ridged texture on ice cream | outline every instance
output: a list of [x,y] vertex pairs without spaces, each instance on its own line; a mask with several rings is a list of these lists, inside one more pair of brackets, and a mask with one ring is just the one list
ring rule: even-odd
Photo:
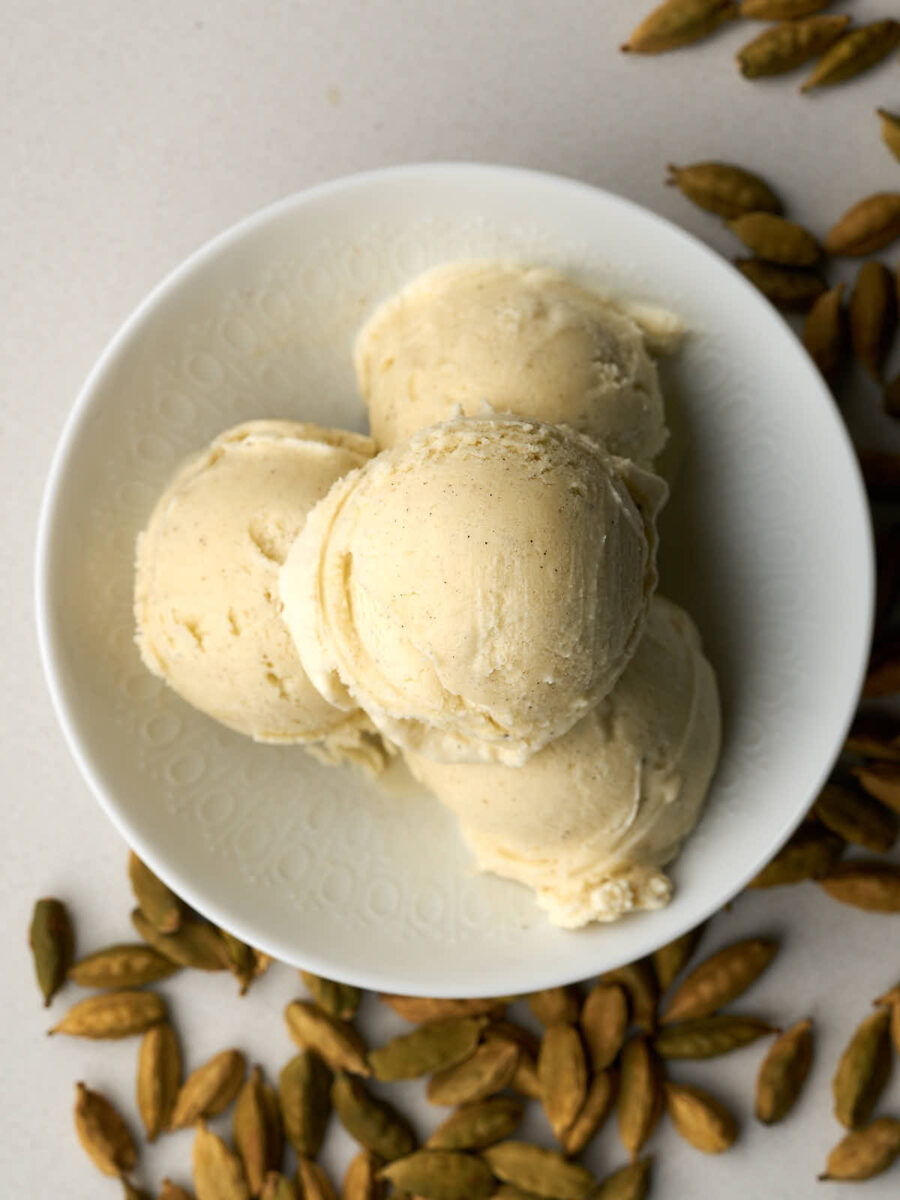
[[454,420],[421,432],[339,482],[313,511],[291,551],[279,578],[286,619],[309,677],[333,704],[363,707],[380,730],[399,745],[447,760],[519,763],[573,726],[614,684],[635,647],[655,583],[655,516],[666,492],[662,481],[628,462],[610,457],[592,440],[565,429],[513,417]]
[[639,646],[613,692],[574,728],[517,769],[504,766],[438,763],[416,754],[406,756],[414,774],[454,811],[481,869],[522,882],[535,890],[538,902],[556,924],[573,929],[595,920],[612,920],[633,909],[658,908],[670,899],[672,884],[660,868],[670,862],[697,821],[718,757],[720,738],[719,702],[714,672],[702,652],[698,632],[685,611],[658,596],[653,600]]
[[369,721],[360,714],[334,708],[315,689],[303,669],[282,617],[276,574],[310,510],[340,477],[368,461],[375,449],[369,437],[289,421],[267,420],[247,423],[224,432],[181,468],[157,503],[147,527],[138,539],[135,596],[137,641],[144,662],[188,702],[229,727],[265,742],[318,743],[318,754],[331,759],[352,758],[377,767],[383,753]]
[[475,262],[445,266],[424,274],[380,307],[362,330],[354,350],[358,384],[369,408],[372,433],[380,448],[392,446],[418,430],[461,414],[478,415],[487,405],[496,412],[510,412],[552,423],[564,423],[603,440],[610,453],[647,463],[661,450],[667,438],[662,397],[655,368],[639,324],[611,303],[551,270],[500,263]]

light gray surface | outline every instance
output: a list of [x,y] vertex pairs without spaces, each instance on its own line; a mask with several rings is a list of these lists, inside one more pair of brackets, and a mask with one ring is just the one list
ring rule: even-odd
[[[419,159],[481,159],[554,170],[604,185],[678,221],[726,253],[735,252],[727,233],[661,183],[666,162],[730,157],[768,174],[798,217],[820,232],[859,195],[900,185],[900,171],[880,145],[872,109],[897,104],[896,61],[851,87],[803,101],[790,80],[752,86],[738,79],[730,55],[757,27],[731,28],[704,46],[655,60],[625,59],[616,49],[633,23],[635,6],[625,0],[423,3],[225,3],[215,7],[167,0],[152,5],[10,1],[1,74],[8,81],[0,125],[4,169],[0,200],[4,271],[0,351],[4,372],[0,465],[4,496],[0,567],[7,594],[0,646],[7,681],[0,748],[6,866],[0,882],[0,906],[12,948],[0,997],[0,1180],[9,1195],[116,1196],[116,1183],[103,1182],[75,1144],[70,1114],[76,1078],[107,1088],[132,1115],[134,1042],[106,1045],[43,1039],[45,1026],[24,943],[31,903],[38,894],[58,894],[72,903],[83,951],[128,936],[124,848],[78,777],[57,729],[41,678],[34,641],[31,578],[34,533],[41,488],[56,436],[82,378],[112,332],[153,283],[200,242],[264,203],[321,180],[368,167]],[[748,1115],[757,1048],[676,1074],[712,1086],[743,1115],[747,1129],[739,1147],[719,1160],[704,1159],[665,1131],[654,1140],[659,1196],[687,1200],[702,1191],[744,1197],[822,1194],[813,1177],[840,1130],[830,1115],[828,1080],[839,1049],[877,992],[897,981],[898,920],[843,910],[809,887],[743,897],[713,925],[707,947],[750,932],[777,931],[785,941],[784,957],[741,1007],[787,1022],[811,1012],[820,1027],[817,1066],[801,1107],[781,1129],[761,1130]],[[293,973],[280,968],[242,1003],[219,977],[177,979],[165,987],[194,1063],[232,1041],[275,1071],[290,1052],[279,1009],[295,991]],[[869,443],[899,444],[877,412],[874,389],[859,379],[849,408],[853,425]],[[166,1170],[186,1181],[190,1138],[182,1133],[145,1155],[145,1181],[157,1183]],[[591,1160],[602,1171],[624,1159],[610,1127]],[[897,1172],[865,1188],[872,1198],[896,1195]],[[333,1134],[325,1151],[330,1163],[346,1161],[346,1143]],[[856,0],[859,18],[886,15],[878,0]],[[900,1108],[897,1079],[881,1110]],[[389,1024],[370,1017],[363,1021],[377,1037]]]

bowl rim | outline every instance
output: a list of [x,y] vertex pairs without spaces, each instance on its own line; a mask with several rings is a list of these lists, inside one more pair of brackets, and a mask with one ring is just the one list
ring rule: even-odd
[[[586,195],[596,195],[659,226],[668,236],[685,241],[691,248],[720,266],[728,261],[698,237],[650,209],[605,188],[569,176],[517,166],[463,160],[405,163],[340,176],[292,193],[244,216],[200,245],[159,280],[116,329],[87,374],[64,421],[47,472],[38,516],[34,565],[35,615],[39,656],[53,710],[68,749],[88,787],[127,845],[134,848],[155,872],[198,911],[279,960],[373,990],[403,991],[411,995],[433,994],[417,977],[385,979],[351,965],[337,973],[333,962],[311,953],[298,962],[295,947],[284,946],[278,937],[267,939],[230,914],[221,922],[216,902],[196,893],[189,880],[176,878],[165,859],[144,844],[144,837],[121,810],[94,763],[95,756],[76,731],[70,718],[51,609],[50,581],[55,522],[69,456],[80,429],[88,417],[96,387],[159,305],[181,282],[233,243],[295,208],[386,180],[418,179],[438,175],[479,175],[521,180],[523,184],[546,184]],[[872,515],[859,462],[850,434],[824,381],[819,379],[823,403],[822,419],[830,423],[847,456],[847,500],[857,507],[864,544],[859,548],[866,565],[861,579],[863,624],[853,690],[848,689],[843,708],[840,740],[818,774],[809,802],[827,780],[859,702],[874,625],[875,555]],[[696,906],[672,938],[706,920],[743,889],[801,824],[806,812],[800,808],[772,837],[764,853],[735,875],[729,893]],[[568,972],[548,969],[534,979],[532,987],[546,987],[571,982]],[[444,996],[483,995],[468,980],[465,985],[443,987]],[[732,283],[766,304],[757,289],[734,268]],[[783,321],[799,352],[807,353],[794,329]]]

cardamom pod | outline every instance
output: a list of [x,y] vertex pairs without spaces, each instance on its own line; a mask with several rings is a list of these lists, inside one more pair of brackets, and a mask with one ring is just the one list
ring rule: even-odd
[[127,1179],[122,1179],[123,1196],[123,1200],[152,1200],[148,1192],[131,1184]]
[[383,1164],[378,1157],[367,1151],[361,1151],[351,1160],[343,1181],[342,1200],[383,1200],[386,1193],[384,1181],[380,1179],[379,1172]]
[[650,957],[660,992],[666,991],[685,967],[699,944],[706,924],[702,923],[684,934],[656,950]]
[[285,1132],[289,1141],[299,1156],[313,1158],[317,1156],[325,1136],[331,1109],[331,1090],[333,1077],[331,1069],[313,1050],[303,1050],[292,1058],[283,1068],[279,1077],[278,1091]]
[[170,934],[179,930],[183,913],[182,901],[151,870],[132,850],[129,855],[128,871],[132,888],[138,907],[144,916],[159,933]]
[[382,1169],[381,1176],[386,1179],[399,1191],[413,1193],[428,1200],[486,1200],[493,1195],[494,1183],[491,1169],[477,1157],[454,1151],[425,1149],[417,1151],[410,1155],[392,1162]]
[[279,1171],[283,1164],[285,1144],[285,1133],[278,1093],[275,1086],[264,1080],[261,1089],[262,1104],[266,1126],[266,1143],[269,1160],[268,1166],[270,1171]]
[[775,265],[756,258],[739,258],[734,260],[735,267],[764,294],[775,307],[787,312],[806,312],[826,290],[825,284],[819,276],[809,271]]
[[240,1159],[201,1121],[197,1127],[192,1153],[192,1167],[197,1200],[250,1200],[250,1193]]
[[60,900],[48,897],[38,900],[35,905],[29,931],[29,938],[38,984],[44,998],[44,1006],[48,1007],[53,997],[65,981],[74,953],[74,933],[67,909]]
[[300,974],[305,986],[313,999],[321,1008],[332,1016],[346,1020],[352,1019],[356,1014],[363,994],[359,988],[314,975],[301,969]]
[[860,1128],[869,1120],[875,1105],[889,1078],[891,1066],[890,1026],[890,1010],[880,1007],[859,1025],[842,1054],[832,1081],[835,1117],[848,1129]]
[[651,1159],[643,1159],[627,1165],[611,1174],[602,1181],[593,1200],[644,1200],[649,1192]]
[[137,1107],[146,1131],[148,1140],[152,1142],[169,1124],[181,1081],[182,1059],[177,1036],[172,1026],[164,1021],[149,1029],[144,1035],[139,1049],[136,1086]]
[[627,42],[621,46],[622,51],[645,54],[658,54],[682,47],[707,37],[724,23],[737,17],[738,13],[737,6],[732,0],[664,0],[632,32]]
[[126,988],[139,987],[168,978],[178,970],[177,965],[147,944],[116,944],[100,950],[77,961],[68,969],[68,978],[80,986],[92,988]]
[[259,1200],[303,1200],[294,1181],[286,1176],[276,1171],[268,1172]]
[[795,884],[810,879],[821,879],[832,870],[843,852],[845,844],[841,838],[817,823],[808,823],[800,826],[778,853],[749,883],[748,887],[757,889]]
[[879,63],[900,44],[900,22],[887,19],[878,21],[852,29],[829,48],[800,89],[803,94],[815,88],[833,86],[856,76]]
[[470,1056],[478,1045],[482,1031],[487,1024],[487,1017],[473,1017],[451,1018],[425,1024],[411,1032],[394,1038],[383,1046],[369,1052],[369,1064],[376,1078],[385,1082],[414,1078],[449,1067]]
[[435,1073],[429,1081],[426,1091],[427,1098],[432,1104],[452,1106],[483,1100],[510,1085],[513,1080],[521,1051],[515,1043],[498,1040],[486,1043],[464,1060]]
[[499,1040],[514,1042],[536,1061],[540,1040],[534,1033],[513,1021],[506,1019],[493,1019],[485,1029],[482,1036],[484,1041]]
[[684,980],[673,995],[661,1018],[663,1024],[711,1015],[743,993],[759,976],[771,962],[777,951],[777,943],[767,939],[754,938],[737,942],[718,951],[694,969]]
[[541,1099],[541,1091],[537,1073],[537,1055],[539,1047],[539,1041],[531,1032],[507,1020],[494,1022],[485,1029],[483,1037],[485,1042],[504,1042],[518,1047],[519,1053],[514,1072],[508,1086],[520,1095],[535,1099]]
[[659,1063],[649,1042],[644,1037],[632,1037],[622,1050],[617,1111],[617,1120],[620,1140],[634,1161],[658,1122],[663,1107],[662,1076]]
[[874,193],[864,198],[847,210],[826,235],[825,248],[829,254],[856,257],[874,253],[890,245],[900,234],[900,192]]
[[680,167],[668,164],[669,177],[666,181],[667,185],[676,187],[696,205],[725,219],[732,219],[748,213],[763,211],[779,214],[783,211],[782,203],[766,182],[757,175],[733,164],[714,161],[707,161]]
[[87,1088],[83,1082],[76,1085],[76,1100],[74,1114],[76,1131],[83,1148],[100,1171],[109,1176],[119,1176],[134,1169],[137,1159],[137,1147],[126,1124],[114,1106],[100,1093]]
[[742,18],[751,19],[779,21],[792,20],[812,15],[827,7],[833,0],[741,0],[739,14]]
[[174,1183],[167,1176],[162,1182],[159,1195],[158,1200],[194,1200],[194,1196],[185,1189]]
[[471,1016],[501,1016],[511,1001],[513,997],[479,998],[452,998],[444,999],[381,993],[379,999],[405,1020],[415,1024],[451,1018]]
[[337,1194],[324,1169],[317,1163],[301,1156],[298,1160],[297,1180],[303,1200],[338,1200]]
[[252,1196],[258,1196],[262,1190],[267,1174],[279,1167],[281,1157],[278,1145],[272,1145],[272,1126],[265,1093],[262,1072],[260,1066],[254,1066],[250,1074],[237,1093],[232,1124],[232,1136],[235,1148],[243,1164]]
[[360,1080],[340,1071],[335,1078],[331,1091],[331,1101],[344,1128],[363,1148],[374,1153],[387,1162],[404,1157],[412,1153],[416,1146],[416,1137],[406,1119],[389,1103],[373,1096]]
[[701,1088],[677,1084],[670,1081],[665,1084],[666,1108],[677,1132],[691,1145],[705,1153],[718,1154],[728,1149],[737,1138],[738,1128],[735,1118],[718,1100]]
[[718,1014],[664,1026],[654,1038],[654,1049],[663,1059],[701,1059],[713,1057],[741,1048],[768,1034],[779,1031],[773,1026],[757,1018],[727,1014]]
[[847,356],[848,332],[846,312],[843,305],[844,282],[839,284],[827,291],[822,293],[809,310],[805,322],[802,337],[802,342],[830,388],[835,390],[839,382]]
[[165,934],[159,932],[140,909],[132,911],[132,922],[139,935],[151,946],[168,959],[179,966],[208,971],[229,970],[228,952],[221,935],[215,927],[199,919],[183,917],[176,932]]
[[[859,758],[900,762],[900,722],[887,713],[857,713],[844,744],[844,752]],[[898,807],[895,811],[900,811],[900,771],[896,771],[897,783]]]
[[169,1125],[170,1130],[178,1130],[194,1124],[201,1118],[214,1116],[224,1111],[236,1096],[244,1080],[246,1064],[244,1054],[234,1049],[228,1049],[217,1054],[188,1075],[178,1092]]
[[861,791],[838,783],[830,783],[825,785],[815,802],[812,811],[822,823],[849,843],[857,844],[876,853],[884,853],[891,848],[896,838],[897,830],[897,820],[887,808]]
[[812,1020],[806,1019],[797,1023],[778,1037],[770,1048],[760,1066],[756,1081],[755,1114],[762,1123],[771,1124],[781,1121],[793,1107],[797,1100],[812,1064],[813,1048]]
[[741,74],[747,78],[767,77],[790,72],[825,51],[843,34],[850,22],[848,15],[832,16],[826,15],[797,20],[789,20],[765,30],[738,51],[736,57]]
[[658,1002],[658,988],[655,974],[648,960],[642,959],[602,974],[599,981],[606,984],[617,984],[623,987],[628,997],[631,1021],[638,1029],[649,1033],[655,1028]]
[[285,1018],[290,1035],[300,1048],[314,1050],[335,1070],[343,1069],[365,1077],[372,1073],[367,1060],[365,1044],[355,1028],[347,1022],[331,1016],[310,1002],[297,1000],[290,1003],[285,1010]]
[[773,213],[759,212],[743,215],[728,222],[730,229],[754,254],[768,262],[790,266],[802,267],[814,265],[821,256],[821,249],[813,235],[796,223]]
[[530,994],[526,998],[527,1004],[535,1017],[546,1027],[560,1023],[573,1023],[577,1021],[581,1003],[580,991],[575,984],[544,989]]
[[612,1110],[615,1093],[614,1076],[610,1070],[596,1072],[591,1079],[583,1105],[568,1128],[563,1131],[560,1139],[564,1152],[571,1157],[579,1154],[604,1123]]
[[95,1039],[118,1039],[142,1033],[167,1018],[164,1000],[154,992],[126,990],[120,990],[92,995],[74,1005],[56,1026],[49,1030],[50,1034],[61,1033],[65,1035]]
[[862,1181],[877,1176],[889,1168],[900,1154],[900,1120],[888,1116],[874,1121],[864,1129],[847,1134],[833,1149],[828,1158],[825,1173],[819,1176],[819,1180]]
[[573,1025],[561,1023],[547,1027],[541,1043],[537,1066],[544,1110],[555,1136],[561,1141],[564,1132],[574,1121],[585,1101],[588,1084],[588,1069],[583,1045],[578,1031]]
[[629,1019],[627,994],[620,984],[599,982],[589,993],[582,1008],[580,1019],[581,1030],[593,1071],[603,1071],[614,1062],[625,1040]]
[[819,881],[821,887],[833,898],[842,903],[870,911],[889,913],[900,912],[900,865],[888,862],[855,860],[837,864],[829,874]]
[[585,1200],[595,1195],[597,1184],[590,1170],[571,1162],[557,1152],[519,1141],[505,1141],[484,1150],[481,1154],[495,1176],[502,1181],[549,1200]]
[[239,984],[239,993],[242,997],[249,989],[256,974],[257,962],[256,953],[252,947],[224,929],[216,928],[224,948],[227,969],[235,976]]
[[896,159],[900,162],[900,115],[894,114],[885,109],[879,108],[875,111],[880,119],[881,136],[884,143]]
[[886,761],[870,763],[853,769],[853,774],[868,794],[896,813],[900,815],[900,765]]
[[526,1191],[511,1184],[502,1183],[496,1187],[491,1200],[540,1200],[534,1193]]
[[898,316],[897,309],[896,282],[892,273],[882,262],[872,260],[865,263],[859,269],[849,304],[849,321],[852,345],[857,359],[876,382],[881,382],[884,365],[896,333]]
[[434,1131],[425,1144],[428,1149],[464,1150],[480,1150],[510,1137],[520,1124],[524,1114],[524,1105],[519,1098],[498,1096],[478,1102],[463,1105],[443,1121]]

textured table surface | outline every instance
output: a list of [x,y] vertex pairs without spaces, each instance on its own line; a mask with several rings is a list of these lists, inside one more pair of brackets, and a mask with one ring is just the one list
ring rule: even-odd
[[[25,930],[35,896],[55,893],[71,902],[82,950],[129,937],[125,848],[83,784],[62,742],[41,676],[35,644],[31,574],[38,505],[55,439],[82,379],[110,335],[150,287],[196,245],[252,210],[295,190],[349,172],[405,161],[470,159],[539,167],[603,185],[675,220],[727,254],[735,251],[725,230],[662,185],[665,164],[714,157],[739,161],[769,176],[798,218],[821,233],[858,196],[900,185],[900,169],[880,146],[873,108],[900,107],[900,69],[895,61],[855,84],[809,100],[797,96],[794,77],[753,86],[739,79],[731,56],[757,27],[730,27],[703,46],[657,59],[628,59],[617,50],[642,6],[622,0],[455,0],[330,0],[123,3],[8,0],[4,10],[1,212],[4,272],[0,348],[3,376],[0,469],[3,491],[0,573],[7,591],[0,652],[6,678],[0,744],[4,869],[0,875],[0,907],[10,948],[0,990],[0,1179],[8,1196],[63,1195],[73,1200],[117,1195],[117,1184],[100,1178],[76,1144],[70,1117],[76,1079],[107,1089],[133,1117],[134,1043],[49,1042],[25,946]],[[820,1029],[813,1077],[797,1111],[781,1127],[762,1129],[749,1116],[758,1049],[676,1072],[679,1078],[709,1085],[743,1117],[740,1143],[721,1159],[705,1159],[665,1128],[654,1139],[658,1196],[687,1200],[702,1192],[743,1198],[820,1195],[814,1176],[840,1132],[830,1113],[829,1081],[836,1056],[873,997],[900,977],[898,920],[840,908],[812,887],[742,896],[708,931],[707,949],[750,933],[774,933],[784,941],[783,955],[742,1006],[786,1023],[810,1013]],[[222,1046],[237,1044],[274,1073],[290,1053],[280,1009],[299,990],[295,973],[281,966],[241,1002],[228,979],[180,976],[164,986],[194,1065]],[[847,404],[848,421],[866,445],[900,445],[878,408],[875,389],[857,377]],[[165,1172],[187,1182],[190,1136],[180,1133],[144,1154],[142,1180],[155,1186]],[[624,1161],[610,1125],[588,1157],[601,1174]],[[360,1020],[374,1039],[400,1025],[370,1000]],[[339,1175],[350,1143],[335,1129],[323,1158]],[[399,1095],[425,1131],[432,1119],[417,1087]],[[897,1195],[897,1171],[865,1187],[872,1199]],[[891,4],[854,0],[859,19],[885,16]],[[900,1110],[900,1080],[895,1078],[880,1109]],[[535,1114],[536,1137],[547,1131]]]

